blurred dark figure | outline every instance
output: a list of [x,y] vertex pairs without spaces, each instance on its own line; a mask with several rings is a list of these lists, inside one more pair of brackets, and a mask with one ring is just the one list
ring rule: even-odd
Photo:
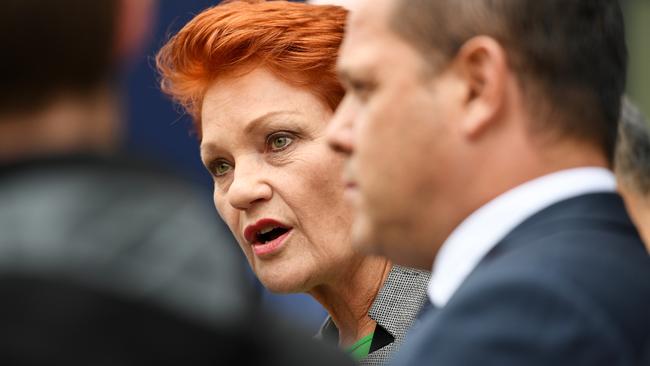
[[251,304],[238,255],[228,233],[222,232],[204,196],[191,185],[164,172],[116,156],[121,136],[119,96],[114,80],[120,64],[140,48],[147,35],[155,5],[154,1],[106,0],[6,0],[0,13],[0,41],[4,48],[0,62],[3,72],[0,93],[0,320],[0,365],[176,365],[263,364],[268,365],[347,364],[348,360],[258,314]]
[[[147,24],[154,3],[149,0],[134,3],[147,4],[135,6],[124,0],[125,6],[117,6],[117,1],[101,1],[89,3],[81,0],[70,0],[53,2],[8,0],[4,2],[0,20],[0,38],[4,47],[0,65],[3,71],[0,95],[0,161],[15,161],[44,156],[97,152],[106,153],[114,151],[121,137],[120,112],[113,77],[118,62],[137,49],[147,32],[147,27],[134,27],[133,24]],[[139,10],[140,19],[133,19],[130,15],[136,8],[145,10]]]
[[624,99],[615,158],[615,168],[618,184],[618,188],[625,201],[626,206],[642,237],[650,252],[650,131],[646,120],[638,108],[627,99]]

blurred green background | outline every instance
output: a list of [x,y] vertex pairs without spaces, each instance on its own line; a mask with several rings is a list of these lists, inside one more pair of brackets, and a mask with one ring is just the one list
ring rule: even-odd
[[630,54],[630,65],[627,90],[630,97],[641,109],[646,117],[650,116],[650,50],[648,37],[650,36],[650,0],[627,0],[623,2],[625,9],[628,45]]

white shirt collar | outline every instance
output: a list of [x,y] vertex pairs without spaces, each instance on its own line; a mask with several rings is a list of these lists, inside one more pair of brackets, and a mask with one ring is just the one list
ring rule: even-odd
[[569,198],[589,193],[604,192],[612,192],[616,190],[616,179],[612,172],[603,168],[587,167],[560,171],[531,180],[504,193],[486,204],[467,217],[452,233],[443,244],[436,256],[428,289],[428,294],[431,301],[436,307],[443,307],[486,254],[517,226],[534,214],[553,204]]

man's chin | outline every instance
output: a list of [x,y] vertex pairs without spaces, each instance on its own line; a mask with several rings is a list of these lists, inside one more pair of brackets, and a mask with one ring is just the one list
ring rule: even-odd
[[390,250],[385,251],[382,255],[391,260],[395,264],[407,267],[415,268],[428,271],[432,270],[433,260],[429,260],[429,256],[422,256],[412,255],[412,253],[408,253],[398,248],[394,248],[394,250]]
[[352,245],[355,252],[360,253],[367,255],[382,255],[380,248],[374,241],[365,239],[361,239],[357,240],[353,239],[352,241]]
[[388,252],[402,249],[404,244],[400,242],[391,242],[387,241],[388,234],[386,231],[386,226],[380,224],[369,216],[357,215],[353,224],[351,233],[352,245],[357,252],[368,255],[387,256]]
[[372,226],[365,220],[357,218],[352,228],[351,238],[353,249],[358,252],[370,255],[381,255],[380,244],[375,235],[376,231],[372,229]]

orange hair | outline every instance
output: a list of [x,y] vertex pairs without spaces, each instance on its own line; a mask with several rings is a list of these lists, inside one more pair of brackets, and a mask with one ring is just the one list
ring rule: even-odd
[[163,46],[156,57],[157,67],[161,76],[161,89],[187,110],[195,122],[195,127],[200,136],[200,118],[202,101],[208,87],[217,77],[242,75],[258,66],[266,67],[278,77],[293,85],[306,88],[334,110],[344,96],[344,91],[337,78],[335,67],[339,47],[342,40],[347,10],[337,6],[323,6],[281,1],[248,1],[230,2],[212,7],[197,15]]

